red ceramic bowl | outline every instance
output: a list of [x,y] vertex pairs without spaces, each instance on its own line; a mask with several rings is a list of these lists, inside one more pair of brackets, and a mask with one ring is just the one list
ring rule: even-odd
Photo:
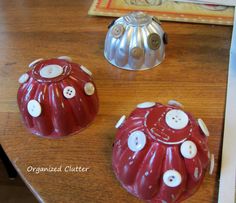
[[[180,103],[172,100],[168,105],[163,105],[159,103],[147,102],[140,104],[136,108],[127,119],[123,115],[115,127],[118,128],[113,148],[113,152],[112,163],[115,174],[117,178],[125,189],[139,198],[149,202],[164,203],[168,203],[179,202],[189,197],[197,190],[201,183],[209,163],[210,154],[208,149],[207,140],[207,136],[209,136],[209,132],[202,119],[195,120],[190,113],[184,112]],[[212,173],[214,161],[212,156],[211,174]]]
[[20,85],[17,96],[18,106],[25,126],[33,133],[37,135],[54,138],[62,136],[66,136],[77,131],[79,131],[89,125],[96,115],[98,111],[98,98],[94,82],[93,82],[91,77],[92,73],[83,66],[73,63],[69,57],[61,57],[47,60],[40,59],[35,61],[30,64],[31,70],[24,74],[19,79]]

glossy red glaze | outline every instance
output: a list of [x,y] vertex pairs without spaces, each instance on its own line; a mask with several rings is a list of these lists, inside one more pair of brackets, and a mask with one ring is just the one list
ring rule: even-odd
[[[77,131],[79,131],[89,125],[96,115],[98,111],[98,98],[96,88],[92,95],[87,95],[84,90],[85,84],[89,82],[95,86],[90,75],[81,69],[81,66],[63,59],[51,59],[47,60],[43,60],[35,64],[33,68],[27,72],[29,79],[21,84],[18,90],[17,100],[19,109],[25,126],[34,134],[54,138],[62,136],[66,136]],[[42,77],[41,70],[48,65],[58,65],[64,71],[57,76],[52,78]],[[38,101],[41,107],[41,114],[34,118],[29,112],[27,106],[30,100],[34,100]],[[66,98],[63,92],[64,88],[68,86],[74,87],[75,93],[74,98]],[[48,74],[51,74],[50,69]]]
[[[207,144],[207,139],[197,122],[189,113],[185,112],[188,117],[187,125],[183,128],[177,130],[170,127],[166,122],[166,115],[171,110],[181,110],[180,107],[172,105],[163,105],[159,103],[154,103],[153,107],[145,108],[136,108],[124,122],[119,125],[114,144],[112,161],[113,169],[117,178],[125,189],[139,198],[148,201],[146,202],[167,203],[180,202],[193,194],[199,187],[204,177],[205,172],[208,167],[209,161],[209,152]],[[133,133],[138,131],[143,132],[146,137],[146,141],[141,140],[141,145],[135,144],[138,146],[145,146],[140,150],[136,151],[132,151],[128,143]],[[174,170],[179,172],[181,179],[174,177],[177,182],[180,180],[180,185],[172,187],[168,186],[164,180],[164,174],[169,170]],[[185,141],[192,141],[196,146],[197,152],[195,156],[191,158],[186,158],[180,150],[183,143],[188,143]],[[134,142],[133,148],[136,147]],[[171,180],[168,179],[172,185]],[[143,137],[141,135],[139,139]]]

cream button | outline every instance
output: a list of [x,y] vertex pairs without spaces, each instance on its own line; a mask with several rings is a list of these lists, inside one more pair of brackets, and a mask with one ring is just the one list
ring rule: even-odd
[[180,148],[181,153],[184,158],[191,159],[195,157],[197,153],[197,148],[195,144],[196,143],[194,143],[191,141],[186,141],[184,142],[183,142]]
[[40,76],[44,78],[53,78],[57,77],[63,73],[63,68],[61,66],[54,64],[50,65],[47,65],[43,67],[40,71]]
[[26,73],[24,74],[23,74],[19,77],[18,82],[22,84],[28,81],[29,77],[30,76]]
[[72,62],[72,58],[68,56],[60,56],[56,58],[60,59],[65,60],[69,62]]
[[90,96],[91,95],[93,95],[95,91],[95,89],[94,85],[90,82],[89,82],[85,84],[84,89],[85,93]]
[[119,128],[124,122],[126,118],[126,117],[127,116],[123,115],[116,124],[115,127],[115,128]]
[[154,106],[157,104],[154,102],[143,102],[145,103],[141,103],[137,105],[137,108],[149,108]]
[[42,111],[41,106],[39,102],[35,100],[30,100],[27,105],[27,109],[29,113],[32,117],[36,117],[40,116],[40,115]]
[[91,76],[92,76],[92,72],[82,65],[79,67],[83,70],[82,71]]
[[131,133],[128,139],[128,146],[130,150],[135,152],[139,151],[143,149],[146,143],[146,135],[141,131],[135,131]]
[[198,119],[198,122],[199,126],[204,134],[207,136],[211,135],[210,134],[208,129],[206,125],[202,119]]
[[175,100],[169,100],[168,103],[168,105],[175,106],[183,108],[184,106],[179,102]]
[[63,93],[64,97],[68,99],[73,98],[76,94],[75,88],[71,86],[68,86],[63,89]]
[[32,62],[28,65],[29,68],[33,68],[36,64],[45,59],[41,58],[38,58],[40,59],[37,59]]
[[176,187],[180,185],[182,181],[182,178],[179,172],[175,170],[169,170],[165,172],[163,176],[163,180],[166,185],[170,187]]
[[174,110],[170,110],[166,115],[166,116],[165,120],[168,126],[174,129],[178,130],[182,129],[186,127],[189,121],[189,119],[186,113],[181,110],[173,109]]
[[214,158],[214,154],[211,154],[210,166],[209,173],[211,176],[213,174],[215,162]]

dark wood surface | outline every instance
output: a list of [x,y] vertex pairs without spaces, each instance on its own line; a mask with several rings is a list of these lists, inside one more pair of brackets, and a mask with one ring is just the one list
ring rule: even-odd
[[[216,155],[216,169],[212,177],[207,174],[199,191],[185,202],[192,203],[210,203],[217,202],[220,156],[223,126],[229,51],[232,27],[163,22],[163,27],[169,35],[169,44],[166,50],[166,58],[163,64],[151,70],[140,72],[130,72],[118,69],[107,63],[103,56],[104,39],[107,31],[107,25],[113,19],[105,17],[88,17],[87,12],[92,1],[9,1],[5,0],[0,2],[0,142],[7,154],[19,173],[38,199],[50,203],[73,202],[139,202],[139,200],[126,192],[119,184],[113,174],[111,166],[111,153],[115,130],[114,125],[121,115],[130,113],[138,103],[146,101],[158,101],[164,103],[173,98],[183,103],[186,110],[192,112],[196,118],[201,117],[206,123],[211,133],[209,139],[210,151]],[[40,138],[28,133],[22,124],[16,102],[16,96],[18,85],[18,77],[28,70],[27,66],[33,59],[54,57],[62,55],[72,56],[73,60],[89,68],[94,74],[94,79],[97,85],[100,101],[100,111],[92,125],[81,133],[64,139],[53,140]],[[43,173],[37,174],[27,172],[27,167],[31,165],[35,167],[55,167],[71,165],[89,167],[89,171],[85,173]]]

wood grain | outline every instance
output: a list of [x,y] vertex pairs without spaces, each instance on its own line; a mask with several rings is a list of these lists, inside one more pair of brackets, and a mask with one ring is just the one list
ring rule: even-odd
[[[71,202],[141,202],[121,188],[113,173],[111,166],[111,153],[115,130],[114,125],[121,115],[130,113],[138,103],[145,101],[158,101],[164,103],[173,98],[183,103],[187,111],[192,112],[196,118],[201,117],[207,124],[211,133],[209,140],[211,152],[215,154],[216,160],[216,169],[212,177],[207,174],[199,191],[185,202],[192,203],[212,203],[217,201],[220,157],[224,114],[229,50],[232,27],[190,24],[172,23],[163,22],[163,27],[169,35],[170,40],[166,52],[166,58],[163,64],[153,69],[141,72],[131,72],[118,69],[107,63],[103,56],[104,41],[107,30],[107,26],[112,19],[103,17],[91,17],[86,14],[92,1],[54,1],[12,1],[2,0],[0,4],[0,118],[0,142],[14,165],[28,186],[39,200],[50,203]],[[34,59],[55,57],[62,55],[72,56],[73,60],[89,68],[94,74],[94,79],[97,85],[100,101],[100,110],[98,116],[90,127],[78,134],[67,138],[54,140],[39,138],[28,133],[22,124],[16,102],[16,96],[18,85],[17,78],[28,69],[27,65]],[[91,168],[87,173],[28,173],[26,169],[31,165],[36,167],[59,166],[83,166]]]

